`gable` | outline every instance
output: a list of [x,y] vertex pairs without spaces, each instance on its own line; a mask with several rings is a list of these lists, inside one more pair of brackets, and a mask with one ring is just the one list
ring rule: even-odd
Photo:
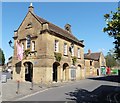
[[[29,11],[19,27],[17,31],[17,34],[18,39],[26,39],[24,38],[28,35],[36,36],[41,33],[45,31],[46,32],[45,30],[46,30],[51,34],[53,35],[54,33],[54,35],[64,39],[69,40],[69,41],[78,45],[84,47],[84,46],[83,42],[79,40],[71,33],[70,33],[67,31],[49,22],[44,19],[39,17],[30,11]],[[48,28],[50,29],[48,29],[42,30],[42,25],[47,22],[48,24]],[[32,27],[26,26],[29,25],[31,26],[30,23],[31,25],[32,23]],[[14,36],[15,38],[16,36],[16,35]]]
[[28,35],[35,36],[40,33],[40,31],[42,27],[40,22],[35,18],[33,14],[29,11],[22,22],[17,31],[18,37],[18,39],[23,39]]

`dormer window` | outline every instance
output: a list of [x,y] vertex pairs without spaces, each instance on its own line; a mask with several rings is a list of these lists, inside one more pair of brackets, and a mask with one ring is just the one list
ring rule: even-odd
[[29,49],[31,44],[31,39],[29,34],[27,37],[27,49]]

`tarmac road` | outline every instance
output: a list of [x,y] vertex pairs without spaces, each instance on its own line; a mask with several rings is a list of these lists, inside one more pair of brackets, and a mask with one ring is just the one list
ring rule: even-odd
[[26,96],[18,99],[17,101],[42,101],[41,103],[44,101],[65,101],[67,103],[66,101],[74,101],[76,103],[120,103],[120,83],[118,82],[114,79],[118,77],[112,77],[112,82],[110,76],[109,76],[107,77],[92,78],[78,81],[66,84],[66,85],[50,88],[44,89],[46,90],[39,91],[36,93],[29,95]]

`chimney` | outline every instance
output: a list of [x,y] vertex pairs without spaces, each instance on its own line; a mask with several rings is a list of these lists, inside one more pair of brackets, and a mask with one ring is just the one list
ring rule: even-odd
[[88,53],[89,54],[91,54],[91,50],[89,48]]
[[48,22],[44,22],[43,25],[43,30],[45,30],[49,29],[48,24]]
[[63,27],[65,27],[65,30],[71,33],[71,25],[69,24],[67,24]]
[[33,3],[30,3],[29,10],[29,11],[33,13],[34,12],[34,8],[32,4]]

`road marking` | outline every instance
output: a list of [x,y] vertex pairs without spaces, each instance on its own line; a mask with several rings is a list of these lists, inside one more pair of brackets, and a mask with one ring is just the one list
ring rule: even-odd
[[[13,100],[14,101],[20,101],[21,100],[29,97],[37,94],[40,93],[44,92],[51,89],[54,89],[54,87],[50,87],[50,88],[45,89],[41,91],[36,92],[31,94],[29,94],[23,97]],[[78,81],[77,80],[75,84],[75,82],[69,82],[59,86],[56,88],[59,88],[67,86],[70,84],[71,85],[76,85],[77,82],[78,83],[82,83]]]
[[[55,89],[52,87],[45,89],[41,91],[36,92],[32,94],[27,95],[23,97],[13,100],[14,101],[19,101],[23,99],[24,99],[37,94],[40,93],[44,92],[51,89]],[[62,85],[56,88],[64,87],[68,85],[66,84],[67,85]],[[71,84],[72,84],[72,83],[71,82]]]
[[117,101],[117,97],[118,93],[114,95],[114,98],[116,103],[119,103],[119,101]]
[[46,89],[41,91],[36,92],[32,94],[27,95],[23,97],[19,98],[13,101],[18,101],[26,98],[37,94],[48,90],[52,88],[47,89],[49,88]]
[[111,103],[112,101],[110,97],[111,97],[111,93],[110,92],[107,96],[107,100]]

